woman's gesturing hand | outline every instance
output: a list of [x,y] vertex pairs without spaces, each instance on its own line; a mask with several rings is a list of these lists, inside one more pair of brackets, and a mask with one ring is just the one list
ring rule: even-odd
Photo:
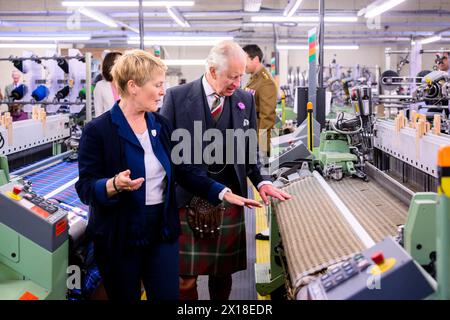
[[114,177],[108,180],[106,185],[108,197],[110,197],[120,192],[125,191],[134,191],[139,189],[142,185],[145,180],[143,177],[132,180],[130,176],[131,172],[130,170],[126,170],[121,172]]
[[130,170],[126,170],[121,172],[116,176],[116,178],[115,183],[118,189],[124,191],[133,191],[139,189],[145,180],[143,177],[132,180],[130,176],[131,172]]

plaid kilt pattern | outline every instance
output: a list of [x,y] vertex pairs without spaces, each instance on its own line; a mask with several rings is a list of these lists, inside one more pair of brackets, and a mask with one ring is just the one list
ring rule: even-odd
[[227,207],[223,216],[220,233],[218,237],[214,239],[200,239],[194,238],[194,235],[187,221],[185,208],[180,208],[181,233],[180,240],[180,275],[222,275],[231,274],[241,270],[245,270],[247,266],[246,249],[246,237],[244,208],[232,205]]

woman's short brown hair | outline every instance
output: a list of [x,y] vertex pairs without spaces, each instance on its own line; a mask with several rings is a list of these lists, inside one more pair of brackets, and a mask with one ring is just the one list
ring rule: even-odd
[[102,63],[102,75],[105,80],[109,82],[113,82],[113,78],[111,74],[111,70],[117,58],[123,54],[119,52],[110,52],[105,55],[105,56]]
[[121,56],[118,58],[111,71],[115,83],[120,95],[124,96],[128,94],[127,89],[127,84],[129,80],[133,80],[139,86],[143,86],[147,81],[151,80],[155,72],[166,72],[167,68],[163,61],[150,53],[140,49],[128,50]]

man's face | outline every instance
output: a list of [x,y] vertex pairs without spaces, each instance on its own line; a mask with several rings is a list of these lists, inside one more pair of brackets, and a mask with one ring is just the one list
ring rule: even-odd
[[449,69],[449,57],[448,53],[443,53],[443,55],[441,59],[438,63],[438,67],[440,71],[448,71]]
[[214,67],[210,68],[211,75],[214,81],[213,87],[215,91],[219,94],[223,96],[231,96],[238,87],[239,89],[246,67],[246,62],[244,59],[236,58],[231,58],[228,62],[228,68],[218,73]]
[[256,71],[256,66],[259,60],[260,59],[256,57],[252,58],[247,54],[247,61],[246,68],[245,72],[248,74],[254,73],[255,69]]
[[20,74],[19,74],[16,72],[15,71],[12,75],[12,78],[14,83],[18,83],[20,79]]

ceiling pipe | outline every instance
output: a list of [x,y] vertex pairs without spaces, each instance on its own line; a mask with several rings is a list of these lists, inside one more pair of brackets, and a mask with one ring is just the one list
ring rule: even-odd
[[[254,16],[254,12],[247,12],[240,10],[225,10],[221,11],[183,11],[183,15],[187,18],[202,17],[213,17],[223,15],[238,15],[242,17],[249,17]],[[450,10],[404,10],[402,11],[390,11],[383,14],[383,16],[434,16],[438,15],[443,16],[450,15]],[[72,14],[65,11],[44,11],[0,11],[0,17],[27,16],[69,16]],[[138,13],[131,11],[108,11],[102,10],[105,14],[109,14],[111,17],[120,18],[127,17],[134,18],[138,18]],[[327,15],[356,15],[359,10],[327,10]],[[168,15],[165,9],[161,11],[144,12],[144,17],[167,17]],[[263,14],[283,15],[283,10],[261,8],[259,13]],[[313,9],[302,9],[302,15],[317,15],[317,10]]]
[[[209,20],[191,20],[190,23],[192,28],[204,28],[217,27],[217,21],[224,22],[225,27],[233,27],[237,28],[242,27],[267,27],[271,29],[273,23],[237,22],[230,22],[230,19],[219,20],[213,22]],[[33,27],[37,26],[48,27],[46,26],[66,27],[66,19],[56,20],[40,20],[42,21],[25,19],[10,19],[4,20],[3,18],[2,22],[13,24],[20,24],[21,27]],[[413,21],[409,22],[388,22],[384,24],[393,27],[431,27],[448,29],[448,22],[442,21],[432,21],[426,22]],[[153,28],[157,27],[166,28],[178,25],[170,18],[166,20],[162,20],[159,22],[146,23],[145,27]],[[102,26],[102,24],[95,21],[83,21],[83,26],[94,27]],[[130,20],[125,20],[119,21],[137,29],[136,21],[132,19]],[[357,27],[366,27],[366,22],[358,22],[351,25]],[[307,23],[303,24],[299,24],[295,27],[299,28],[317,24],[311,23]],[[330,23],[327,25],[343,25],[338,23]],[[289,28],[296,28],[291,24],[289,24]],[[284,25],[280,24],[278,25],[282,26]]]

